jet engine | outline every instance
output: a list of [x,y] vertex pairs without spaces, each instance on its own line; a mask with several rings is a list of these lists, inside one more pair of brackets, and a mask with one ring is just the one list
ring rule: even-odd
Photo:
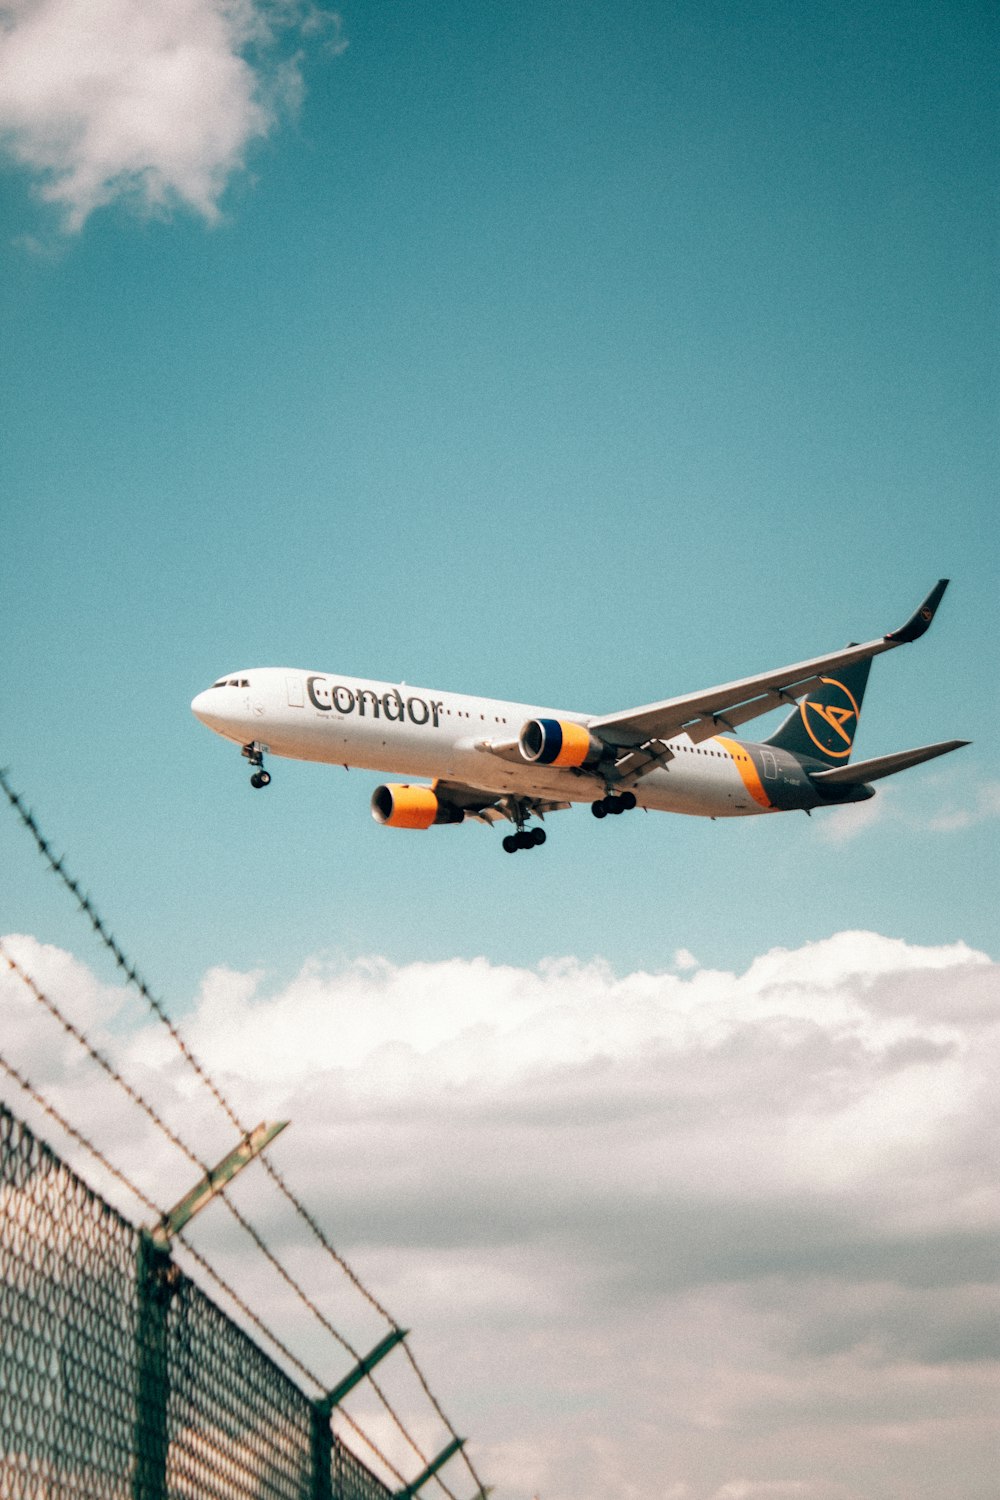
[[425,829],[434,824],[461,823],[464,818],[464,810],[441,800],[430,786],[399,784],[384,784],[376,788],[371,799],[371,811],[375,821],[385,826],[415,829]]
[[577,767],[596,764],[607,749],[585,726],[573,722],[550,719],[533,719],[524,724],[519,737],[520,753],[526,761],[546,765]]

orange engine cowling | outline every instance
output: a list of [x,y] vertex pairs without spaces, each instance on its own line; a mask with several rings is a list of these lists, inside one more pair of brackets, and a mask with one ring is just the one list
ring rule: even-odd
[[400,784],[385,784],[376,788],[371,799],[372,816],[379,824],[398,828],[425,829],[435,824],[463,822],[464,814],[462,809],[441,801],[431,786]]
[[605,747],[585,726],[573,722],[547,719],[532,719],[524,724],[519,737],[519,748],[524,759],[534,763],[564,767],[576,767],[595,764],[604,753]]

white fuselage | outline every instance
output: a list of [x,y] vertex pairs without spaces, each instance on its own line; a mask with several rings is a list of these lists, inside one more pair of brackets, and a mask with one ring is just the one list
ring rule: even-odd
[[[274,756],[344,765],[394,775],[456,781],[504,795],[590,803],[605,792],[603,780],[589,770],[542,765],[480,747],[486,742],[514,747],[523,725],[531,719],[550,718],[586,725],[589,715],[398,684],[288,668],[260,668],[233,673],[196,697],[191,709],[213,731],[240,745],[255,743]],[[675,754],[667,765],[651,772],[634,787],[638,804],[648,809],[712,817],[740,816],[772,810],[755,768],[739,743],[720,736],[695,745],[683,734],[668,742]]]

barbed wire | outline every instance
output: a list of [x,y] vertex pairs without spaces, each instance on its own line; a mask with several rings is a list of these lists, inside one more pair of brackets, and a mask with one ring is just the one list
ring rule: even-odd
[[371,1438],[347,1412],[342,1409],[338,1408],[338,1415],[351,1429],[369,1449],[372,1453],[376,1455],[396,1480],[406,1489],[407,1482],[402,1474],[395,1467]]
[[174,1236],[182,1245],[185,1251],[212,1279],[224,1292],[241,1312],[303,1376],[321,1392],[324,1388],[322,1380],[294,1354],[282,1340],[271,1330],[238,1293],[191,1243],[184,1231]]
[[176,1148],[206,1176],[210,1170],[161,1117],[154,1107],[137,1092],[106,1057],[39,987],[31,976],[10,953],[4,943],[0,939],[0,958],[44,1008],[48,1011],[67,1034],[87,1051],[89,1055],[113,1081],[137,1105]]
[[161,1210],[146,1193],[129,1179],[123,1171],[110,1162],[97,1146],[67,1120],[53,1104],[35,1088],[23,1073],[0,1053],[0,1068],[47,1114],[73,1139],[95,1157],[112,1176],[142,1203],[145,1208],[160,1218]]
[[[12,786],[4,769],[0,768],[0,787],[23,824],[28,829],[44,859],[76,901],[102,943],[113,956],[127,983],[133,985],[166,1029],[185,1060],[242,1137],[248,1133],[236,1113],[185,1040],[160,1001],[152,992],[135,965],[129,959],[101,916],[90,896],[81,891],[79,882],[69,875],[65,867],[65,856],[56,857],[30,809]],[[368,1289],[327,1238],[314,1218],[295,1196],[276,1167],[263,1155],[265,1169],[314,1235],[359,1292],[380,1316],[394,1329],[400,1326]]]
[[[81,891],[80,883],[67,872],[64,855],[57,857],[33,814],[10,783],[6,770],[0,767],[0,787],[48,865],[75,900],[103,945],[113,956],[127,983],[137,990],[166,1030],[189,1066],[245,1141],[250,1134],[177,1028],[160,1000],[155,996],[98,911],[90,895]],[[401,1326],[364,1285],[264,1153],[260,1154],[265,1170],[322,1247],[371,1307],[397,1332]],[[220,1195],[231,1213],[286,1282],[333,1337],[360,1364],[361,1356],[325,1317],[224,1193]],[[207,1169],[198,1159],[98,1053],[83,1041],[92,1055],[179,1148],[207,1175]],[[438,1402],[406,1340],[402,1340],[404,1353],[430,1404],[452,1438],[457,1440],[457,1433]],[[394,1410],[370,1371],[364,1376],[384,1408],[418,1458],[427,1466],[427,1459]],[[486,1491],[464,1447],[459,1450],[479,1495]],[[449,1500],[456,1499],[437,1473],[433,1479]],[[69,1033],[82,1039],[82,1034],[61,1018]]]

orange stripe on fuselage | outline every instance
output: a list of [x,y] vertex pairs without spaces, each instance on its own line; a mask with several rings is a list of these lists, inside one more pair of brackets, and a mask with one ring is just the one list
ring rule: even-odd
[[770,809],[772,805],[763,787],[755,765],[748,752],[737,742],[721,737],[716,737],[716,742],[730,754],[747,791],[760,806]]

